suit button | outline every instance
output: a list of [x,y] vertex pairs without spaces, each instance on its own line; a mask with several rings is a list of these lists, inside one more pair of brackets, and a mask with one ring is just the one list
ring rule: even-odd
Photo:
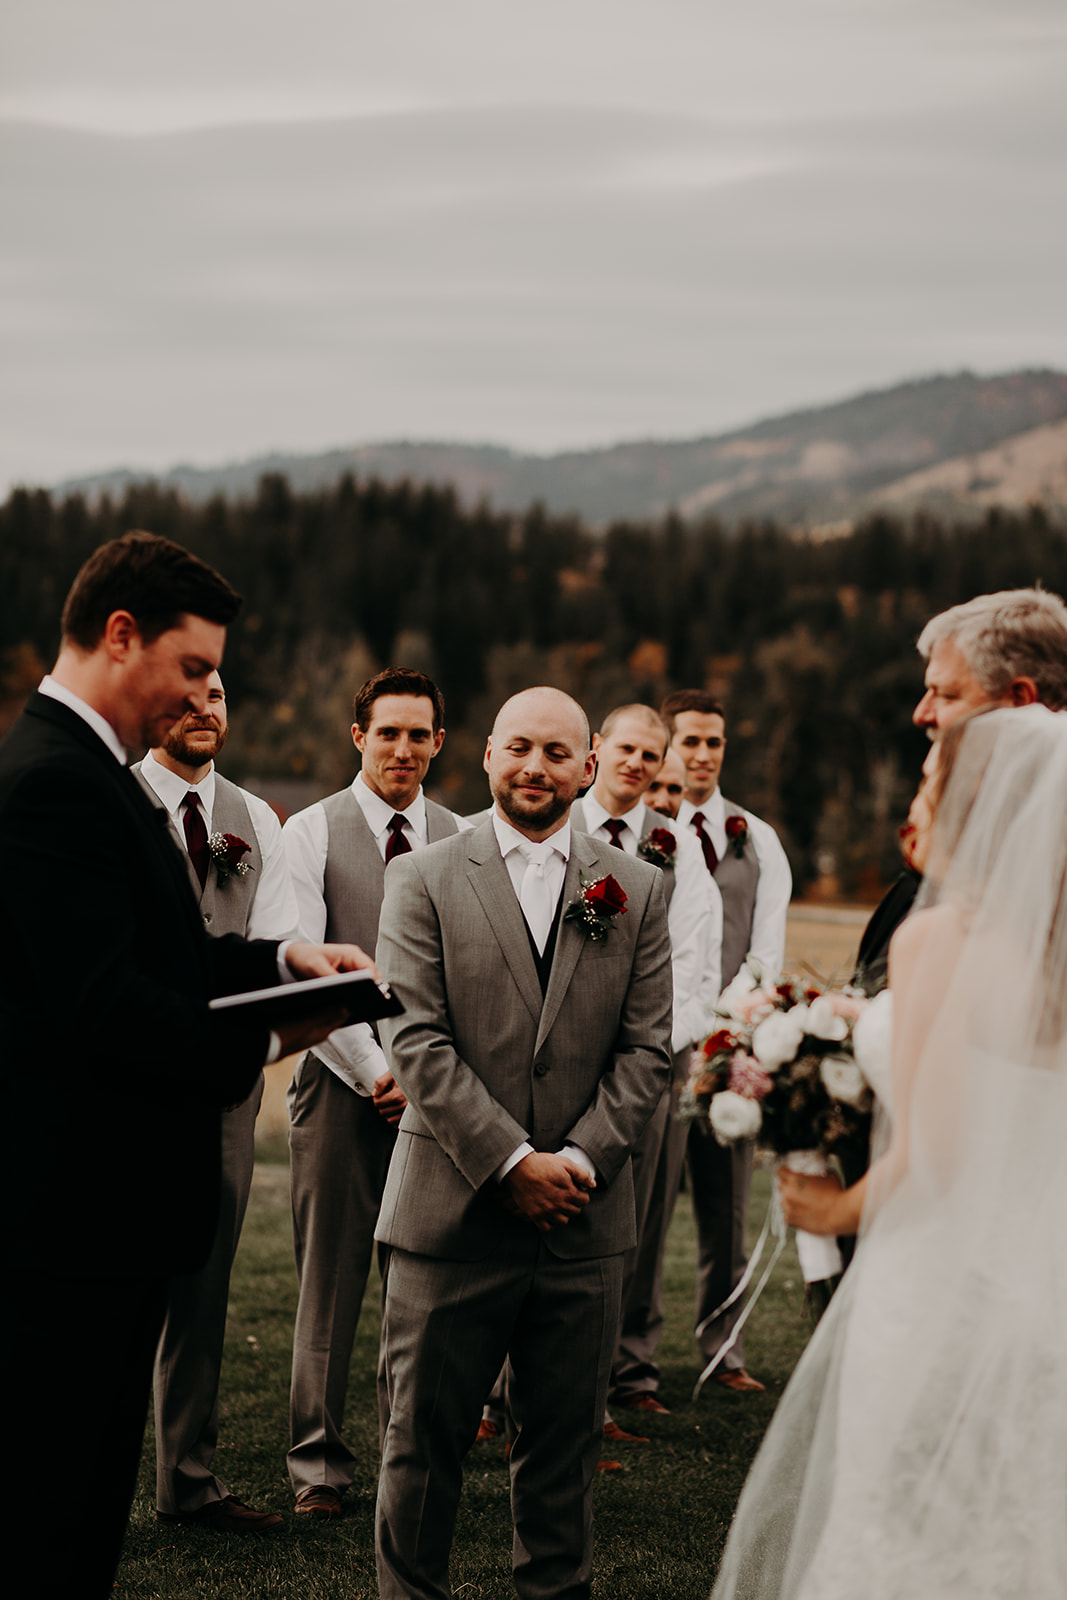
[[534,1074],[539,1077],[547,1075],[549,1068],[545,1062],[541,1061],[537,1061],[534,1065]]

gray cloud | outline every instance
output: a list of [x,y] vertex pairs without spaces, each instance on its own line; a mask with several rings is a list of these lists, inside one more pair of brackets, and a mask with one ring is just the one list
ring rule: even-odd
[[19,0],[8,22],[0,105],[67,109],[60,121],[138,125],[153,97],[180,122],[258,101],[283,119],[315,104],[394,102],[423,110],[121,137],[25,121],[6,124],[0,180],[5,215],[1,477],[40,480],[117,464],[156,466],[402,436],[479,438],[541,449],[644,435],[694,434],[935,369],[1067,363],[1061,304],[1064,261],[1062,19],[1050,6],[937,3],[759,4],[744,10],[676,0],[542,6],[538,23],[497,1],[376,7],[309,3],[294,34],[294,8],[218,1],[152,9],[160,29],[144,30],[145,6],[97,0],[92,8]]

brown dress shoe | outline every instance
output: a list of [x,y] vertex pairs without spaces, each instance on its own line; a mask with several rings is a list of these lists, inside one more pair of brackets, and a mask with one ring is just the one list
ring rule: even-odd
[[221,1500],[210,1502],[192,1513],[174,1514],[156,1513],[157,1522],[170,1525],[195,1526],[222,1533],[263,1534],[274,1532],[285,1525],[281,1515],[270,1512],[257,1512],[230,1494]]
[[608,1458],[602,1458],[597,1463],[596,1472],[608,1472],[623,1471],[622,1463]]
[[604,1439],[614,1444],[623,1443],[649,1443],[648,1437],[638,1436],[625,1431],[613,1420],[609,1418],[604,1425],[603,1433]]
[[766,1386],[749,1374],[742,1367],[713,1374],[712,1381],[729,1390],[740,1393],[746,1393],[765,1392]]
[[630,1391],[614,1396],[612,1401],[613,1405],[657,1415],[670,1415],[670,1410],[653,1391]]
[[342,1503],[340,1493],[330,1485],[314,1485],[303,1490],[296,1498],[295,1507],[296,1513],[313,1517],[317,1520],[328,1521],[342,1517]]
[[483,1417],[480,1421],[475,1443],[484,1443],[498,1438],[501,1432],[495,1421],[488,1417]]

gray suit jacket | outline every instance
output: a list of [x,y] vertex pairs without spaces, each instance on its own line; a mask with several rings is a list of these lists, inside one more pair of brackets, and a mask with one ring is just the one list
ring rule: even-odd
[[490,821],[473,830],[393,862],[387,877],[376,959],[405,1007],[403,1015],[380,1024],[383,1046],[408,1100],[388,1178],[376,1237],[408,1251],[455,1259],[475,1259],[507,1246],[509,1234],[532,1224],[504,1212],[494,1173],[523,1141],[552,1152],[570,1141],[586,1151],[597,1169],[597,1189],[579,1217],[545,1235],[548,1248],[561,1257],[578,1259],[622,1252],[636,1243],[630,1156],[670,1077],[671,986],[670,945],[659,870],[574,832],[563,892],[564,906],[579,892],[579,871],[590,881],[613,872],[629,901],[602,942],[593,941],[572,922],[561,921],[546,995],[542,995],[523,917]]

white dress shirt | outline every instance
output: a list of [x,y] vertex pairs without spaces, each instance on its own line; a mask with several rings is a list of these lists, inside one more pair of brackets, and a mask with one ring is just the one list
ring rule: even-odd
[[[703,1039],[708,1030],[706,1007],[717,1001],[720,983],[723,917],[720,892],[705,865],[700,847],[692,836],[639,801],[617,821],[624,825],[619,846],[631,855],[637,855],[638,842],[657,827],[673,833],[678,842],[674,863],[675,885],[667,910],[671,943],[674,1002],[671,1049],[676,1053]],[[583,798],[582,811],[590,834],[611,843],[607,825],[612,818],[592,791]]]
[[[528,852],[532,843],[493,809],[492,821],[498,844],[517,897],[521,899],[521,889],[528,861]],[[558,901],[562,890],[571,848],[571,829],[569,821],[538,848],[545,854],[544,875],[553,907]]]
[[[781,972],[785,952],[786,920],[792,887],[791,872],[786,854],[773,827],[750,812],[744,811],[756,857],[760,868],[753,913],[750,945],[747,954],[756,958],[768,982],[774,982]],[[728,850],[725,804],[720,788],[711,797],[698,808],[683,798],[676,823],[695,838],[692,820],[695,811],[700,810],[705,818],[704,829],[721,861]]]
[[[282,841],[281,826],[271,807],[261,798],[242,788],[241,793],[248,809],[262,858],[262,866],[256,884],[245,935],[249,939],[291,940],[296,937],[299,919],[296,899]],[[167,811],[184,849],[183,801],[191,789],[197,793],[208,836],[214,831],[212,821],[216,787],[214,764],[196,785],[157,762],[150,750],[141,763],[141,773]]]
[[[324,881],[329,842],[328,820],[320,801],[289,818],[282,829],[282,837],[296,896],[300,936],[314,943],[324,942],[327,920]],[[358,1093],[370,1096],[378,1079],[389,1072],[388,1063],[368,1024],[356,1023],[337,1030],[314,1048],[314,1053],[334,1073]],[[394,808],[371,790],[359,772],[351,785],[351,791],[364,816],[384,861]],[[428,841],[425,800],[421,786],[410,806],[404,810],[404,835],[414,852],[424,848]]]
[[[532,842],[503,819],[494,806],[490,814],[498,845],[518,900],[528,862],[527,849]],[[571,846],[571,829],[569,820],[544,843],[546,847],[545,874],[553,904],[557,903],[562,892]],[[526,1156],[534,1153],[533,1146],[524,1140],[496,1170],[495,1177],[500,1182]],[[576,1146],[566,1145],[558,1152],[583,1170],[595,1182],[595,1166],[587,1153]]]

